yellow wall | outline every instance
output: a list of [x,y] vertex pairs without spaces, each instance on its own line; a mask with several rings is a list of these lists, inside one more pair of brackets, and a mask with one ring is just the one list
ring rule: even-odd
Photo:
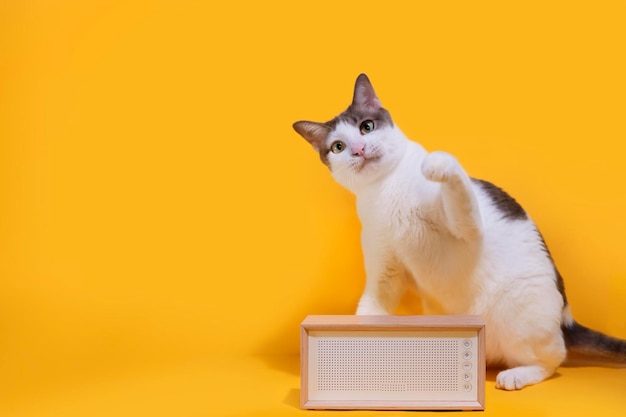
[[625,176],[626,124],[625,2],[621,1],[441,2],[297,2],[97,1],[1,1],[0,6],[0,390],[4,407],[82,383],[211,355],[296,354],[299,322],[308,314],[352,313],[362,288],[363,273],[353,196],[335,184],[312,150],[290,127],[298,119],[328,120],[350,103],[353,81],[360,71],[368,73],[381,99],[405,133],[432,150],[441,148],[455,154],[471,175],[493,181],[511,192],[537,220],[564,277],[575,316],[583,323],[626,338]]

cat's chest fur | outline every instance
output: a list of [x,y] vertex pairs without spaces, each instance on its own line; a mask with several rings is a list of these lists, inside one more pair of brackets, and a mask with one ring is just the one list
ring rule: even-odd
[[362,245],[367,257],[372,254],[375,259],[384,259],[392,264],[384,267],[403,270],[405,276],[424,293],[437,300],[435,313],[465,312],[470,309],[468,291],[474,292],[474,276],[481,257],[482,246],[480,238],[470,241],[458,240],[443,225],[443,208],[438,197],[440,185],[424,178],[420,171],[420,166],[426,153],[418,146],[411,146],[395,170],[382,180],[357,191],[357,211],[362,224]]
[[384,179],[361,189],[357,193],[357,212],[364,228],[369,229],[390,244],[397,242],[399,247],[409,243],[421,244],[421,238],[435,234],[437,227],[433,222],[436,218],[436,184],[429,184],[419,173],[419,167],[423,158],[416,150],[407,153],[397,168]]

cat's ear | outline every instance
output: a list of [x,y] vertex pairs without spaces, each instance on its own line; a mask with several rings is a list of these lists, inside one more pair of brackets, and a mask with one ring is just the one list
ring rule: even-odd
[[310,143],[314,148],[315,150],[319,152],[326,140],[331,130],[329,126],[323,123],[307,121],[299,121],[293,124],[294,130]]
[[357,107],[376,110],[382,107],[382,105],[376,94],[370,81],[366,74],[360,74],[357,79],[355,85],[352,105]]

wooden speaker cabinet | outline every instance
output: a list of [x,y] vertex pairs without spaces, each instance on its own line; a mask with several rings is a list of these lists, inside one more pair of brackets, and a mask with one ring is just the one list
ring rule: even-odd
[[479,316],[347,316],[309,316],[301,323],[301,409],[442,410],[485,410],[485,324]]

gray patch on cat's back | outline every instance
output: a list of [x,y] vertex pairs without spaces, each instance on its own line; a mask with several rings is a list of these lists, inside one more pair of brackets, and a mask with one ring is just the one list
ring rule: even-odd
[[557,268],[550,251],[540,231],[535,227],[535,230],[540,240],[542,247],[542,249],[550,260],[553,266],[555,274],[556,284],[557,288],[563,299],[564,305],[565,306],[569,305],[568,304],[567,296],[566,295],[564,281],[560,273]]
[[[512,197],[502,189],[487,181],[472,178],[472,181],[482,189],[491,199],[493,203],[502,214],[504,219],[515,221],[518,220],[527,220],[528,216],[522,206]],[[549,259],[554,269],[555,279],[555,284],[563,299],[565,307],[568,303],[565,291],[564,280],[558,270],[542,234],[535,228],[541,244],[541,248]]]
[[321,162],[330,169],[330,164],[329,160],[328,155],[329,150],[325,147],[320,149],[319,154]]
[[487,181],[473,178],[472,181],[482,189],[491,199],[494,205],[502,214],[503,218],[509,220],[524,220],[528,219],[527,214],[521,205],[512,197],[502,189]]

